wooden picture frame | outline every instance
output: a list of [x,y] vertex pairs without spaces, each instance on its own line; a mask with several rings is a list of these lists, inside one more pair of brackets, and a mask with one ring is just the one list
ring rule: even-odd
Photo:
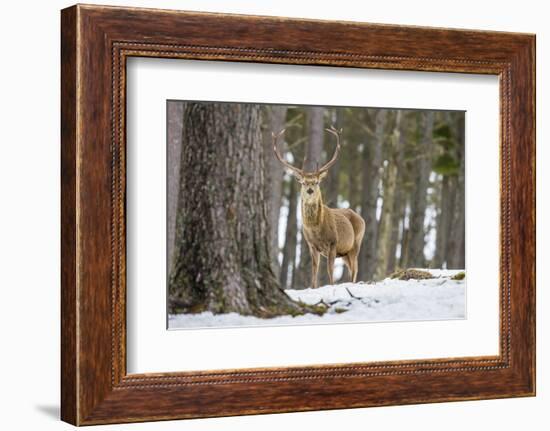
[[[63,10],[61,30],[62,214],[62,235],[61,416],[64,421],[79,425],[360,407],[526,396],[535,395],[535,35],[386,25],[109,7],[77,5]],[[125,171],[125,135],[126,59],[133,56],[312,65],[401,70],[455,72],[499,75],[500,88],[501,217],[500,222],[500,355],[494,356],[237,370],[143,374],[126,374]]]

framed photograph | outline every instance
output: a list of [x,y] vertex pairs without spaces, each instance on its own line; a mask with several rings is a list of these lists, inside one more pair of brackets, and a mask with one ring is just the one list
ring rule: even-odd
[[529,396],[535,395],[535,35],[523,34],[81,5],[62,10],[62,153],[62,419],[76,425],[97,424]]

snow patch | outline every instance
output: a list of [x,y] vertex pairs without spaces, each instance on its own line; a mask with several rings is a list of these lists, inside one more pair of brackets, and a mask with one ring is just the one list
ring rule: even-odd
[[215,315],[210,312],[195,314],[185,314],[169,315],[169,329],[178,329],[217,327],[267,326],[312,324],[408,321],[465,319],[465,296],[466,291],[465,280],[452,280],[453,276],[462,270],[425,270],[433,275],[434,279],[416,280],[404,280],[388,279],[372,284],[360,283],[344,283],[300,290],[287,289],[286,293],[293,299],[311,305],[316,304],[328,308],[324,315],[307,314],[295,317],[288,315],[267,319],[230,313]]

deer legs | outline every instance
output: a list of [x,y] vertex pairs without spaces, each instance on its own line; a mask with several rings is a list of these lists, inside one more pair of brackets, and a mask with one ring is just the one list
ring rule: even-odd
[[[312,263],[312,274],[311,284],[312,288],[318,288],[318,273],[320,257],[320,253],[311,247],[309,247]],[[329,282],[331,285],[334,284],[333,272],[336,255],[336,246],[330,248],[327,257],[327,270]],[[349,271],[352,271],[351,267]]]
[[353,267],[353,263],[349,255],[346,255],[342,257],[347,268],[350,280],[351,281],[353,281],[354,276]]
[[[358,270],[358,253],[356,247],[346,255],[342,256],[350,277],[350,281],[354,283],[356,282]],[[320,253],[311,247],[309,247],[312,263],[311,284],[312,288],[318,288],[318,274],[320,259]],[[329,282],[332,286],[334,283],[334,276],[333,278],[334,265],[336,257],[336,247],[331,247],[327,255],[327,270]]]
[[329,281],[329,282],[332,286],[334,283],[333,274],[334,266],[336,255],[336,247],[334,246],[329,249],[329,251],[327,257],[327,270]]
[[344,258],[347,267],[349,272],[350,277],[350,281],[354,283],[356,282],[358,270],[358,253],[357,248],[354,248]]
[[351,270],[351,280],[354,284],[356,282],[358,270],[358,257],[356,253],[354,256],[350,256]]
[[319,252],[315,250],[311,247],[309,247],[312,263],[312,277],[311,284],[312,288],[317,288],[318,286],[318,276],[317,278],[318,273],[320,254]]

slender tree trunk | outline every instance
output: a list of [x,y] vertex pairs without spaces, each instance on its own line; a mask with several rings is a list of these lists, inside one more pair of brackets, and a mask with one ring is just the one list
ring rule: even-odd
[[175,261],[169,284],[169,306],[172,312],[195,313],[205,311],[216,313],[236,312],[240,314],[266,317],[303,312],[303,308],[288,297],[281,288],[272,270],[269,239],[269,226],[264,195],[264,179],[263,150],[260,127],[260,107],[255,105],[206,103],[188,103],[185,107],[180,175],[180,195],[177,222]]
[[369,281],[373,279],[377,261],[377,252],[376,248],[377,238],[377,227],[378,227],[376,215],[378,195],[378,188],[380,180],[380,169],[382,160],[382,146],[384,138],[384,129],[388,111],[384,109],[376,109],[374,118],[375,124],[375,136],[372,142],[366,144],[363,149],[363,170],[361,214],[365,221],[365,235],[359,257],[358,280]]
[[[287,106],[278,106],[265,107],[263,111],[265,119],[263,127],[264,131],[264,151],[266,171],[266,184],[267,208],[270,226],[270,237],[271,253],[275,273],[279,274],[279,263],[278,259],[279,249],[279,242],[278,231],[279,219],[282,196],[282,190],[284,171],[283,165],[273,156],[271,133],[273,132],[277,133],[284,129],[287,110]],[[286,147],[286,142],[280,142],[280,151],[284,154]]]
[[444,252],[446,244],[446,240],[445,236],[446,232],[445,226],[448,221],[445,217],[449,214],[445,210],[445,203],[448,199],[450,187],[450,177],[447,175],[442,175],[440,179],[438,177],[436,180],[437,185],[438,203],[436,219],[436,231],[435,252],[430,265],[431,268],[443,268],[443,264],[445,259]]
[[465,269],[465,160],[464,115],[460,115],[457,120],[456,125],[458,141],[458,152],[460,163],[460,168],[457,180],[457,188],[454,207],[454,213],[450,238],[448,264],[448,269]]
[[[312,172],[316,170],[320,163],[321,154],[323,146],[324,130],[324,115],[325,109],[320,107],[312,107],[308,113],[308,139],[303,166],[304,172]],[[310,287],[311,281],[311,258],[306,241],[302,234],[300,246],[300,260],[296,274],[295,285],[297,289]],[[322,263],[319,264],[319,273],[322,273]]]
[[348,150],[349,154],[348,189],[348,195],[349,207],[355,211],[357,211],[359,204],[359,185],[360,187],[358,171],[360,173],[359,160],[359,153],[356,145],[350,145]]
[[319,107],[310,108],[308,120],[309,120],[308,129],[309,139],[306,147],[306,151],[303,166],[303,170],[306,172],[312,172],[317,170],[320,165],[324,138],[324,118],[325,108]]
[[[339,158],[336,162],[330,169],[327,177],[324,183],[324,189],[327,191],[324,194],[324,204],[331,208],[338,208],[339,177],[342,160]],[[319,286],[327,285],[330,283],[326,267],[328,261],[325,259],[320,259],[319,270]],[[334,115],[334,125],[338,130],[343,129],[343,108],[336,108]],[[326,161],[330,157],[334,149],[332,140],[330,140],[331,145],[326,153],[327,155]],[[344,148],[345,146],[345,140],[342,136],[341,143]],[[334,284],[338,281],[335,277]]]
[[403,209],[401,223],[401,238],[400,249],[399,268],[407,268],[408,264],[408,246],[410,234],[409,224],[410,222],[410,205],[407,199],[403,203]]
[[390,230],[390,235],[388,243],[388,253],[386,269],[386,275],[392,274],[397,268],[397,247],[399,243],[400,229],[400,224],[402,220],[403,208],[403,191],[401,188],[401,184],[399,184],[396,189],[393,210],[391,215]]
[[401,156],[402,136],[401,126],[402,120],[402,111],[398,110],[396,114],[395,126],[390,146],[390,156],[388,160],[387,169],[383,190],[383,206],[379,224],[379,230],[377,239],[378,257],[375,279],[379,280],[384,278],[387,274],[388,264],[392,255],[395,257],[395,245],[392,250],[392,236],[395,230],[393,224],[395,221],[394,215],[397,211],[398,203],[396,197],[397,179],[400,163]]
[[449,248],[449,240],[451,236],[451,231],[453,219],[454,204],[456,197],[456,177],[445,175],[442,180],[440,202],[440,212],[437,219],[436,250],[432,265],[435,268],[440,268],[447,267],[448,254]]
[[404,157],[407,145],[407,134],[410,122],[410,114],[402,112],[400,132],[399,148],[396,161],[398,168],[398,175],[396,187],[394,204],[391,219],[391,225],[390,244],[388,248],[389,255],[386,270],[386,274],[391,274],[401,267],[405,258],[405,245],[408,232],[405,226],[405,220],[407,216],[407,211],[408,203],[407,199],[408,193],[407,188],[408,178],[408,174]]
[[184,103],[180,102],[170,101],[167,105],[167,116],[168,124],[167,173],[168,182],[167,187],[167,225],[167,246],[168,272],[172,268],[174,257],[176,223],[178,203],[180,171],[183,113]]
[[366,142],[364,129],[358,126],[366,121],[366,114],[363,110],[357,111],[355,110],[345,111],[346,124],[351,124],[344,133],[346,137],[346,151],[342,153],[342,157],[345,162],[345,169],[342,170],[343,176],[346,180],[346,196],[349,203],[349,207],[360,214],[362,177],[363,163],[362,156]]
[[296,252],[297,244],[297,207],[298,195],[296,189],[297,182],[292,178],[289,185],[288,203],[288,214],[287,219],[285,241],[283,251],[283,256],[280,277],[280,282],[283,289],[294,288],[293,282],[295,269]]
[[[325,181],[325,187],[326,191],[325,196],[325,205],[332,208],[337,208],[338,204],[339,186],[339,178],[340,168],[342,164],[342,160],[339,158],[331,168]],[[344,128],[344,123],[343,108],[336,108],[335,115],[335,127],[340,130]],[[341,145],[346,148],[342,151],[348,150],[343,135]],[[327,156],[330,157],[330,150],[327,151]],[[332,145],[331,150],[333,150]]]
[[407,266],[412,267],[421,267],[425,266],[424,248],[425,244],[425,232],[424,225],[427,203],[427,192],[429,184],[429,177],[431,170],[431,149],[433,140],[433,136],[434,111],[427,111],[420,114],[422,121],[422,133],[418,148],[418,153],[415,171],[416,176],[415,181],[415,187],[412,196],[411,205],[410,228],[408,243],[407,262]]

